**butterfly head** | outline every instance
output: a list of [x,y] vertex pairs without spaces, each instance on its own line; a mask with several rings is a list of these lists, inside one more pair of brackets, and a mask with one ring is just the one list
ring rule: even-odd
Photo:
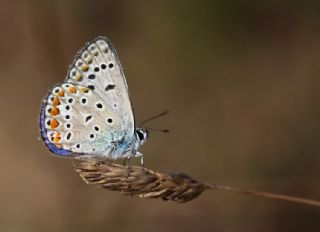
[[149,135],[149,131],[145,128],[136,128],[135,133],[140,145],[144,144],[144,142],[148,139]]

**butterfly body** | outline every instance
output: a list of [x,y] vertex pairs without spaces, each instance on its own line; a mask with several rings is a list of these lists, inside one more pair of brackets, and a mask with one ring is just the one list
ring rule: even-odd
[[54,86],[42,103],[40,115],[40,130],[41,136],[49,150],[55,154],[60,156],[71,157],[95,157],[115,159],[142,155],[138,150],[139,146],[148,138],[145,129],[135,129],[134,117],[129,96],[127,84],[124,76],[122,67],[116,52],[113,46],[109,40],[103,37],[99,37],[92,42],[87,43],[85,47],[79,52],[70,68],[66,79],[64,83]]

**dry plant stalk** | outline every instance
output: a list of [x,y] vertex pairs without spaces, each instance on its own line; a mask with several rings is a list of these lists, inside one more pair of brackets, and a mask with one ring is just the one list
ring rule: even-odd
[[75,164],[75,169],[87,184],[94,184],[110,190],[119,191],[123,194],[133,196],[138,196],[142,198],[160,198],[164,200],[176,201],[181,203],[192,200],[201,194],[207,187],[206,185],[194,180],[188,176],[180,173],[175,174],[159,173],[141,166],[125,166],[109,162],[102,163],[98,161],[90,160],[81,160]]
[[287,201],[320,207],[320,201],[303,198],[284,195],[252,190],[235,188],[233,187],[215,184],[206,184],[195,180],[183,173],[165,173],[157,172],[142,166],[126,166],[110,162],[103,163],[99,161],[90,159],[91,160],[81,160],[74,163],[75,169],[86,183],[100,186],[107,189],[120,192],[125,195],[138,196],[141,198],[159,198],[163,200],[168,200],[183,203],[192,200],[200,195],[205,190],[221,190],[242,193],[261,197]]

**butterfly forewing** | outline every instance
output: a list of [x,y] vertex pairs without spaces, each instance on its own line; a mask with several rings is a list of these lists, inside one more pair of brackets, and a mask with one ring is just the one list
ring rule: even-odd
[[98,37],[97,39],[89,43],[81,50],[79,52],[69,70],[66,81],[72,83],[79,84],[87,87],[98,95],[108,106],[111,109],[118,115],[121,122],[121,129],[126,130],[126,133],[130,134],[134,134],[134,118],[131,106],[131,102],[129,97],[127,84],[124,75],[121,63],[113,46],[109,40],[103,37]]

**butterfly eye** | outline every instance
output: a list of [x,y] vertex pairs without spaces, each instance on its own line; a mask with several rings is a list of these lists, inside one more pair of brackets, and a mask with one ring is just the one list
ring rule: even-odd
[[140,130],[136,130],[136,132],[140,140],[144,140],[145,136],[144,135]]

